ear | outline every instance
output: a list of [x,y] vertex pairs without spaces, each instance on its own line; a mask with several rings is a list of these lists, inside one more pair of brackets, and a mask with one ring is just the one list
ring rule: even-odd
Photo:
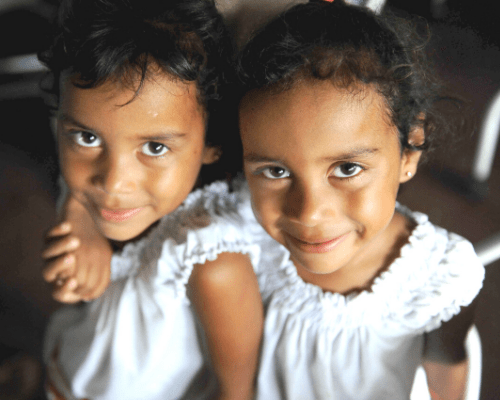
[[219,160],[222,154],[222,152],[220,148],[216,146],[205,146],[205,147],[203,151],[202,163],[206,165],[214,163]]
[[[402,154],[400,170],[400,184],[408,181],[414,177],[417,171],[419,161],[423,151],[418,151],[407,149],[405,149]],[[424,143],[425,139],[424,131],[422,127],[415,127],[410,133],[408,139],[409,143],[415,145],[420,145]]]

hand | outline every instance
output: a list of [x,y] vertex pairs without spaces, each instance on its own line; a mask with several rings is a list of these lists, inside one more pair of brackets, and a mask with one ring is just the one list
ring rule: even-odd
[[87,211],[80,203],[70,197],[66,202],[63,209],[65,213],[65,221],[51,229],[47,234],[47,244],[41,256],[48,262],[43,272],[44,279],[48,282],[54,284],[53,297],[60,302],[69,303],[75,303],[82,300],[87,301],[97,298],[105,291],[110,281],[110,267],[112,252],[111,245],[107,239],[101,235]]
[[53,297],[57,300],[63,302],[70,303],[79,302],[82,298],[74,292],[78,287],[78,282],[75,276],[76,273],[75,251],[80,245],[80,239],[71,234],[72,228],[70,222],[64,222],[49,230],[46,236],[46,245],[42,252],[42,258],[46,261],[46,265],[42,273],[44,279],[49,283],[54,283]]

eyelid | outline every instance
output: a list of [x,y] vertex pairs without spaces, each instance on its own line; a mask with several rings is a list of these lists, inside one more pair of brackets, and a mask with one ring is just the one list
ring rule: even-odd
[[[280,165],[266,165],[256,169],[256,170],[251,173],[254,175],[263,175],[265,179],[272,180],[278,180],[285,179],[291,176],[291,172],[286,168]],[[277,177],[269,176],[265,173],[269,171],[274,168],[278,168],[284,170],[286,174],[285,176]]]
[[[158,158],[162,157],[166,154],[171,151],[171,148],[163,143],[162,143],[158,141],[150,141],[152,140],[148,141],[141,146],[141,152],[145,155],[149,157]],[[165,151],[160,154],[147,154],[144,150],[149,144],[153,144],[151,143],[161,145]]]
[[[85,148],[95,148],[101,146],[102,142],[102,139],[96,134],[92,132],[81,130],[73,129],[75,130],[68,130],[66,133],[73,142],[75,144],[80,147]],[[85,144],[78,139],[82,139],[83,134],[87,134],[95,137],[96,141],[90,144]]]
[[[356,162],[352,162],[346,161],[348,162],[343,162],[335,166],[332,171],[331,176],[343,180],[347,180],[355,178],[359,176],[362,172],[366,170],[366,167]],[[345,165],[352,165],[358,168],[360,168],[359,169],[356,174],[352,175],[340,176],[335,175],[335,171]]]

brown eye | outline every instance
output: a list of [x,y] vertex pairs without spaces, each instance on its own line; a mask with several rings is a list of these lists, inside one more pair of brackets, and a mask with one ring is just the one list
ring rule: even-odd
[[154,157],[157,157],[163,155],[169,151],[169,150],[166,146],[161,143],[155,142],[146,142],[142,147],[142,152],[146,155]]
[[290,173],[285,168],[279,167],[269,167],[265,169],[262,172],[265,177],[269,179],[281,179],[290,176]]
[[76,133],[72,133],[74,139],[77,144],[84,147],[97,147],[101,145],[101,139],[97,136],[89,132],[74,132]]
[[361,166],[355,163],[345,163],[338,166],[334,169],[333,175],[339,178],[346,178],[353,177],[359,174],[363,169]]

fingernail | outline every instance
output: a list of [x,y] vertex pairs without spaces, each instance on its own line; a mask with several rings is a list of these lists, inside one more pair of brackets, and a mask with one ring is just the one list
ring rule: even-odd
[[79,239],[77,238],[72,238],[69,245],[70,245],[71,248],[75,248],[78,247],[79,243]]
[[68,288],[71,290],[76,289],[76,288],[78,285],[77,281],[75,280],[77,279],[70,279],[68,283]]
[[66,222],[62,222],[64,223],[60,224],[60,229],[63,231],[69,231],[70,229],[70,223]]
[[74,262],[74,255],[70,254],[65,257],[64,261],[66,264],[70,264]]

